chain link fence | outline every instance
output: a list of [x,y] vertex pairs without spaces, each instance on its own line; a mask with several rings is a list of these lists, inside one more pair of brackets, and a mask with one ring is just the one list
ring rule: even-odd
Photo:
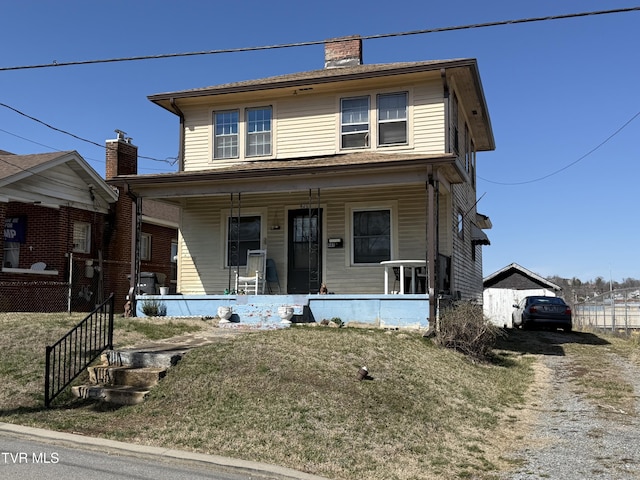
[[615,290],[596,296],[575,304],[574,309],[574,325],[580,327],[588,327],[598,329],[607,329],[613,331],[624,331],[628,333],[634,330],[640,330],[640,288],[635,288]]
[[[108,265],[98,266],[98,261],[73,258],[67,264],[65,271],[56,276],[56,280],[45,280],[32,274],[24,274],[15,276],[26,280],[19,279],[0,281],[0,312],[89,312],[104,301],[108,296],[104,290],[104,279],[107,273]],[[29,280],[30,276],[38,279]]]

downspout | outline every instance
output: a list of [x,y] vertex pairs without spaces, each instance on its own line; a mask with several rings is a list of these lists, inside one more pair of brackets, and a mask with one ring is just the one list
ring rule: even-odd
[[132,200],[131,209],[131,254],[130,277],[129,299],[132,315],[136,317],[136,303],[137,287],[140,282],[140,249],[141,205],[142,199],[136,195],[131,189],[128,183],[124,183],[124,188],[126,195]]
[[446,69],[440,68],[440,73],[443,86],[443,95],[444,117],[444,134],[445,136],[444,141],[445,147],[444,151],[447,153],[451,153],[450,128],[450,109],[449,105],[450,99],[450,94],[447,80],[446,75]]
[[183,113],[176,103],[174,98],[170,98],[170,103],[174,111],[179,117],[180,120],[179,125],[179,141],[178,164],[178,171],[184,171],[184,161],[185,139],[185,118]]

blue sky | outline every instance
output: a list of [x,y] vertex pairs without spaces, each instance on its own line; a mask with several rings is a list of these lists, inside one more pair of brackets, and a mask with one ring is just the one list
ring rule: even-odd
[[[515,262],[543,276],[577,277],[582,280],[640,278],[640,188],[640,115],[640,97],[639,79],[640,11],[458,31],[365,40],[363,46],[365,64],[457,58],[477,58],[498,149],[478,154],[478,210],[492,218],[491,245],[483,248],[484,276]],[[522,1],[503,0],[395,1],[344,2],[254,1],[233,2],[157,0],[64,1],[3,1],[0,67],[6,67],[213,50],[316,41],[357,33],[363,36],[640,6],[640,0],[550,0]],[[139,155],[162,160],[176,157],[178,149],[178,118],[148,101],[147,95],[322,68],[322,45],[260,51],[66,67],[0,71],[0,101],[64,131],[100,144],[115,137],[114,129],[123,129],[139,148]],[[0,106],[0,149],[22,154],[75,149],[103,176],[105,170],[104,149],[62,134]],[[169,162],[142,160],[139,173],[176,171]]]

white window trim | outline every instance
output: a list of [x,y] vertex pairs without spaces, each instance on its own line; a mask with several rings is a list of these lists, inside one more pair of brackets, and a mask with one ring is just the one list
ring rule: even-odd
[[[340,150],[350,151],[357,150],[371,149],[373,136],[372,133],[372,101],[370,93],[365,95],[352,95],[339,97],[338,102],[338,122],[339,136],[338,141]],[[367,131],[366,138],[366,145],[355,147],[343,147],[342,145],[343,135],[349,135],[342,132],[343,123],[342,120],[342,114],[343,100],[357,99],[366,97],[368,105]]]
[[[271,159],[276,158],[277,146],[277,129],[278,125],[277,114],[277,102],[271,102],[270,104],[260,103],[235,104],[229,105],[222,105],[217,108],[209,108],[208,113],[209,120],[207,125],[208,135],[208,163],[211,165],[223,165],[227,162],[250,161],[254,161],[258,158],[261,159]],[[271,108],[272,115],[271,124],[271,154],[262,156],[247,156],[246,152],[247,138],[246,113],[247,109],[260,108],[266,107]],[[239,111],[238,126],[238,156],[231,158],[215,158],[215,126],[214,117],[217,112],[222,112],[225,111]]]
[[[220,211],[220,253],[221,257],[220,268],[224,270],[228,269],[230,265],[227,265],[228,251],[228,229],[229,209],[224,209]],[[241,211],[241,218],[245,217],[260,216],[260,249],[267,249],[267,224],[266,226],[268,209],[266,208],[258,208],[256,209],[249,209]]]
[[345,248],[349,250],[345,256],[345,265],[348,267],[363,267],[380,266],[380,263],[354,263],[354,240],[353,217],[354,212],[361,211],[386,210],[390,210],[390,226],[391,230],[390,249],[391,260],[398,258],[398,240],[397,201],[391,201],[378,204],[373,204],[366,202],[349,203],[345,204],[345,217],[349,234],[348,242],[345,242]]
[[[91,233],[91,224],[87,222],[73,222],[73,252],[82,253],[91,253],[91,240],[92,242]],[[87,227],[84,241],[86,245],[84,249],[81,249],[75,242],[76,238],[75,237],[75,230],[76,226],[80,226],[81,225]]]
[[[140,251],[140,256],[141,260],[146,261],[150,261],[152,257],[152,234],[141,232]],[[147,250],[145,255],[144,246],[145,238],[147,243]]]
[[[244,133],[244,144],[239,146],[239,152],[241,157],[253,159],[258,158],[269,158],[273,157],[274,147],[273,149],[274,129],[274,109],[272,105],[259,105],[255,106],[245,106],[243,118],[241,122]],[[269,109],[271,112],[269,136],[270,136],[270,154],[253,155],[249,155],[248,152],[249,139],[250,135],[248,128],[248,114],[249,110],[262,110]]]
[[[412,144],[412,138],[413,136],[411,126],[412,122],[410,121],[412,114],[412,95],[410,90],[391,90],[387,91],[380,91],[375,94],[375,107],[371,109],[374,110],[376,137],[376,146],[378,149],[399,148],[403,148],[405,149]],[[380,144],[379,130],[381,123],[392,123],[392,121],[386,121],[380,122],[378,115],[378,102],[379,96],[384,96],[393,95],[395,94],[404,94],[406,97],[406,141],[402,143],[388,144]]]

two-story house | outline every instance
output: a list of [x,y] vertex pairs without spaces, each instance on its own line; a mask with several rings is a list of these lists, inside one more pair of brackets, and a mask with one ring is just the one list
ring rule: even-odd
[[380,262],[413,260],[415,265],[424,264],[416,295],[429,299],[429,318],[434,316],[438,295],[450,295],[482,302],[482,245],[489,241],[481,229],[491,227],[489,218],[476,212],[476,152],[494,150],[494,140],[476,59],[463,59],[367,65],[362,64],[362,40],[356,36],[329,40],[325,44],[325,67],[318,70],[153,95],[148,99],[180,118],[180,167],[178,173],[119,177],[136,196],[173,203],[181,207],[178,259],[178,291],[186,295],[218,295],[231,288],[236,267],[244,265],[247,249],[265,249],[275,264],[282,290],[291,295],[316,295],[323,282],[334,295],[385,296],[385,265]]

